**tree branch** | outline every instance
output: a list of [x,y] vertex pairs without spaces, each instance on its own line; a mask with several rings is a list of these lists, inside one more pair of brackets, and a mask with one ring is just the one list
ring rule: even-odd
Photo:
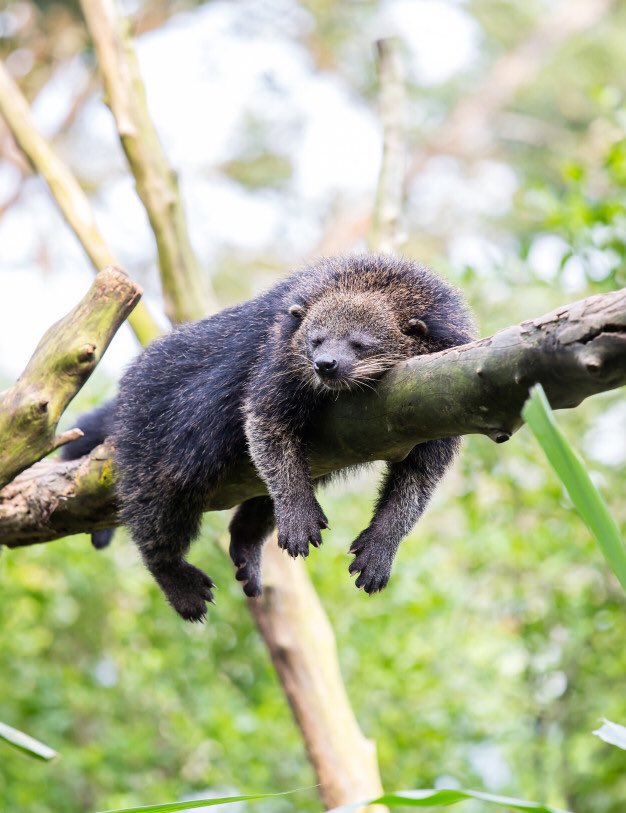
[[[496,442],[504,442],[522,424],[521,411],[531,385],[541,382],[554,409],[572,408],[591,395],[626,385],[626,288],[616,292],[593,296],[497,333],[491,337],[439,353],[415,357],[398,365],[381,380],[375,392],[349,393],[331,404],[320,418],[312,441],[310,459],[313,476],[350,466],[378,460],[400,460],[419,442],[452,435],[485,434]],[[66,463],[42,461],[0,492],[0,544],[13,547],[48,541],[70,534],[116,525],[113,469],[108,448],[102,445],[88,458]],[[266,491],[249,458],[244,457],[206,501],[207,510],[225,509]]]
[[403,209],[404,187],[406,167],[406,99],[403,64],[399,52],[399,40],[389,38],[378,40],[377,45],[380,89],[379,98],[380,116],[383,129],[383,148],[373,220],[369,243],[373,250],[385,253],[391,253],[399,249],[402,241],[402,232],[400,224]]
[[61,445],[82,436],[82,431],[74,429],[57,436],[55,435],[58,422],[67,405],[92,373],[118,328],[139,301],[141,290],[125,273],[116,268],[109,267],[97,275],[86,295],[72,311],[48,329],[39,343],[26,368],[14,386],[0,394],[0,437],[4,441],[0,453],[0,487],[11,481],[17,474]]
[[[0,112],[4,117],[16,142],[48,185],[53,196],[66,220],[75,233],[97,272],[106,267],[119,265],[107,246],[97,226],[93,211],[88,199],[70,170],[61,160],[38,131],[26,100],[0,60]],[[138,339],[142,345],[148,344],[162,332],[143,302],[139,303],[129,318],[129,322]]]
[[[295,561],[284,555],[273,538],[265,553],[263,569],[263,595],[257,599],[248,599],[248,606],[266,643],[297,723],[303,733],[308,755],[320,783],[320,793],[325,809],[353,802],[360,797],[375,798],[382,793],[375,743],[363,735],[351,707],[341,676],[333,630],[302,561]],[[377,806],[364,809],[383,813],[387,808]]]
[[114,0],[81,0],[82,9],[95,46],[109,106],[114,116],[120,139],[134,177],[138,194],[144,205],[156,240],[166,313],[172,322],[176,323],[201,318],[216,307],[206,275],[204,279],[191,246],[176,176],[169,165],[148,111],[145,91],[127,22],[120,17]]

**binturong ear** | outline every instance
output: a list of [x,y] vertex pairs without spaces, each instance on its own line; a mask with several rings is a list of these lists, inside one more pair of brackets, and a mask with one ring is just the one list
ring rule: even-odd
[[427,325],[423,320],[416,318],[411,318],[408,322],[404,332],[408,334],[420,336],[425,336],[429,334],[429,329]]
[[300,319],[304,316],[305,311],[304,307],[298,304],[294,304],[289,307],[288,312],[293,316]]

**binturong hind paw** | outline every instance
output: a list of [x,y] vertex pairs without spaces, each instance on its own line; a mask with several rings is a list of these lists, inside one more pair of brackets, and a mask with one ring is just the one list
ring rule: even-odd
[[243,582],[243,590],[246,596],[251,597],[259,597],[262,593],[261,560],[261,553],[262,549],[260,544],[255,546],[239,544],[235,538],[232,538],[229,550],[230,556],[236,568],[236,572],[235,577],[238,581]]
[[288,507],[284,510],[276,510],[276,522],[278,534],[278,546],[294,558],[298,556],[307,557],[309,553],[309,543],[318,548],[322,543],[321,530],[329,527],[327,519],[317,501],[313,500],[310,505]]
[[212,590],[215,586],[213,582],[204,572],[183,560],[169,562],[155,566],[150,564],[150,569],[170,604],[183,619],[194,622],[200,622],[205,619],[207,610],[206,602],[215,603]]
[[355,582],[356,588],[363,588],[366,593],[371,594],[384,589],[390,578],[393,561],[393,556],[383,542],[372,533],[369,529],[365,529],[352,544],[349,552],[356,555],[349,567],[350,574],[358,574]]
[[109,545],[115,532],[114,529],[102,529],[104,530],[94,531],[91,535],[91,542],[93,547],[98,550],[103,549]]

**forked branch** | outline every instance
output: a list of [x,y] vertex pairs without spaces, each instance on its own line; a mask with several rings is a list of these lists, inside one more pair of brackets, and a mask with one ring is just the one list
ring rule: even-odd
[[57,436],[56,431],[57,424],[67,405],[92,373],[115,333],[138,302],[142,292],[140,287],[118,268],[109,267],[98,274],[86,295],[72,311],[46,331],[24,371],[16,383],[0,395],[0,487],[11,481],[19,473],[59,446],[82,436],[82,431],[74,429]]

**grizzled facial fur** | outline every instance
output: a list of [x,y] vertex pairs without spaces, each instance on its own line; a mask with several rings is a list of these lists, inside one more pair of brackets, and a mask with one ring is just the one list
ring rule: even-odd
[[302,365],[303,375],[314,388],[324,388],[336,391],[368,386],[401,359],[410,355],[411,340],[398,324],[397,316],[382,294],[333,291],[308,307],[295,304],[288,311],[300,323],[292,337],[292,345]]

